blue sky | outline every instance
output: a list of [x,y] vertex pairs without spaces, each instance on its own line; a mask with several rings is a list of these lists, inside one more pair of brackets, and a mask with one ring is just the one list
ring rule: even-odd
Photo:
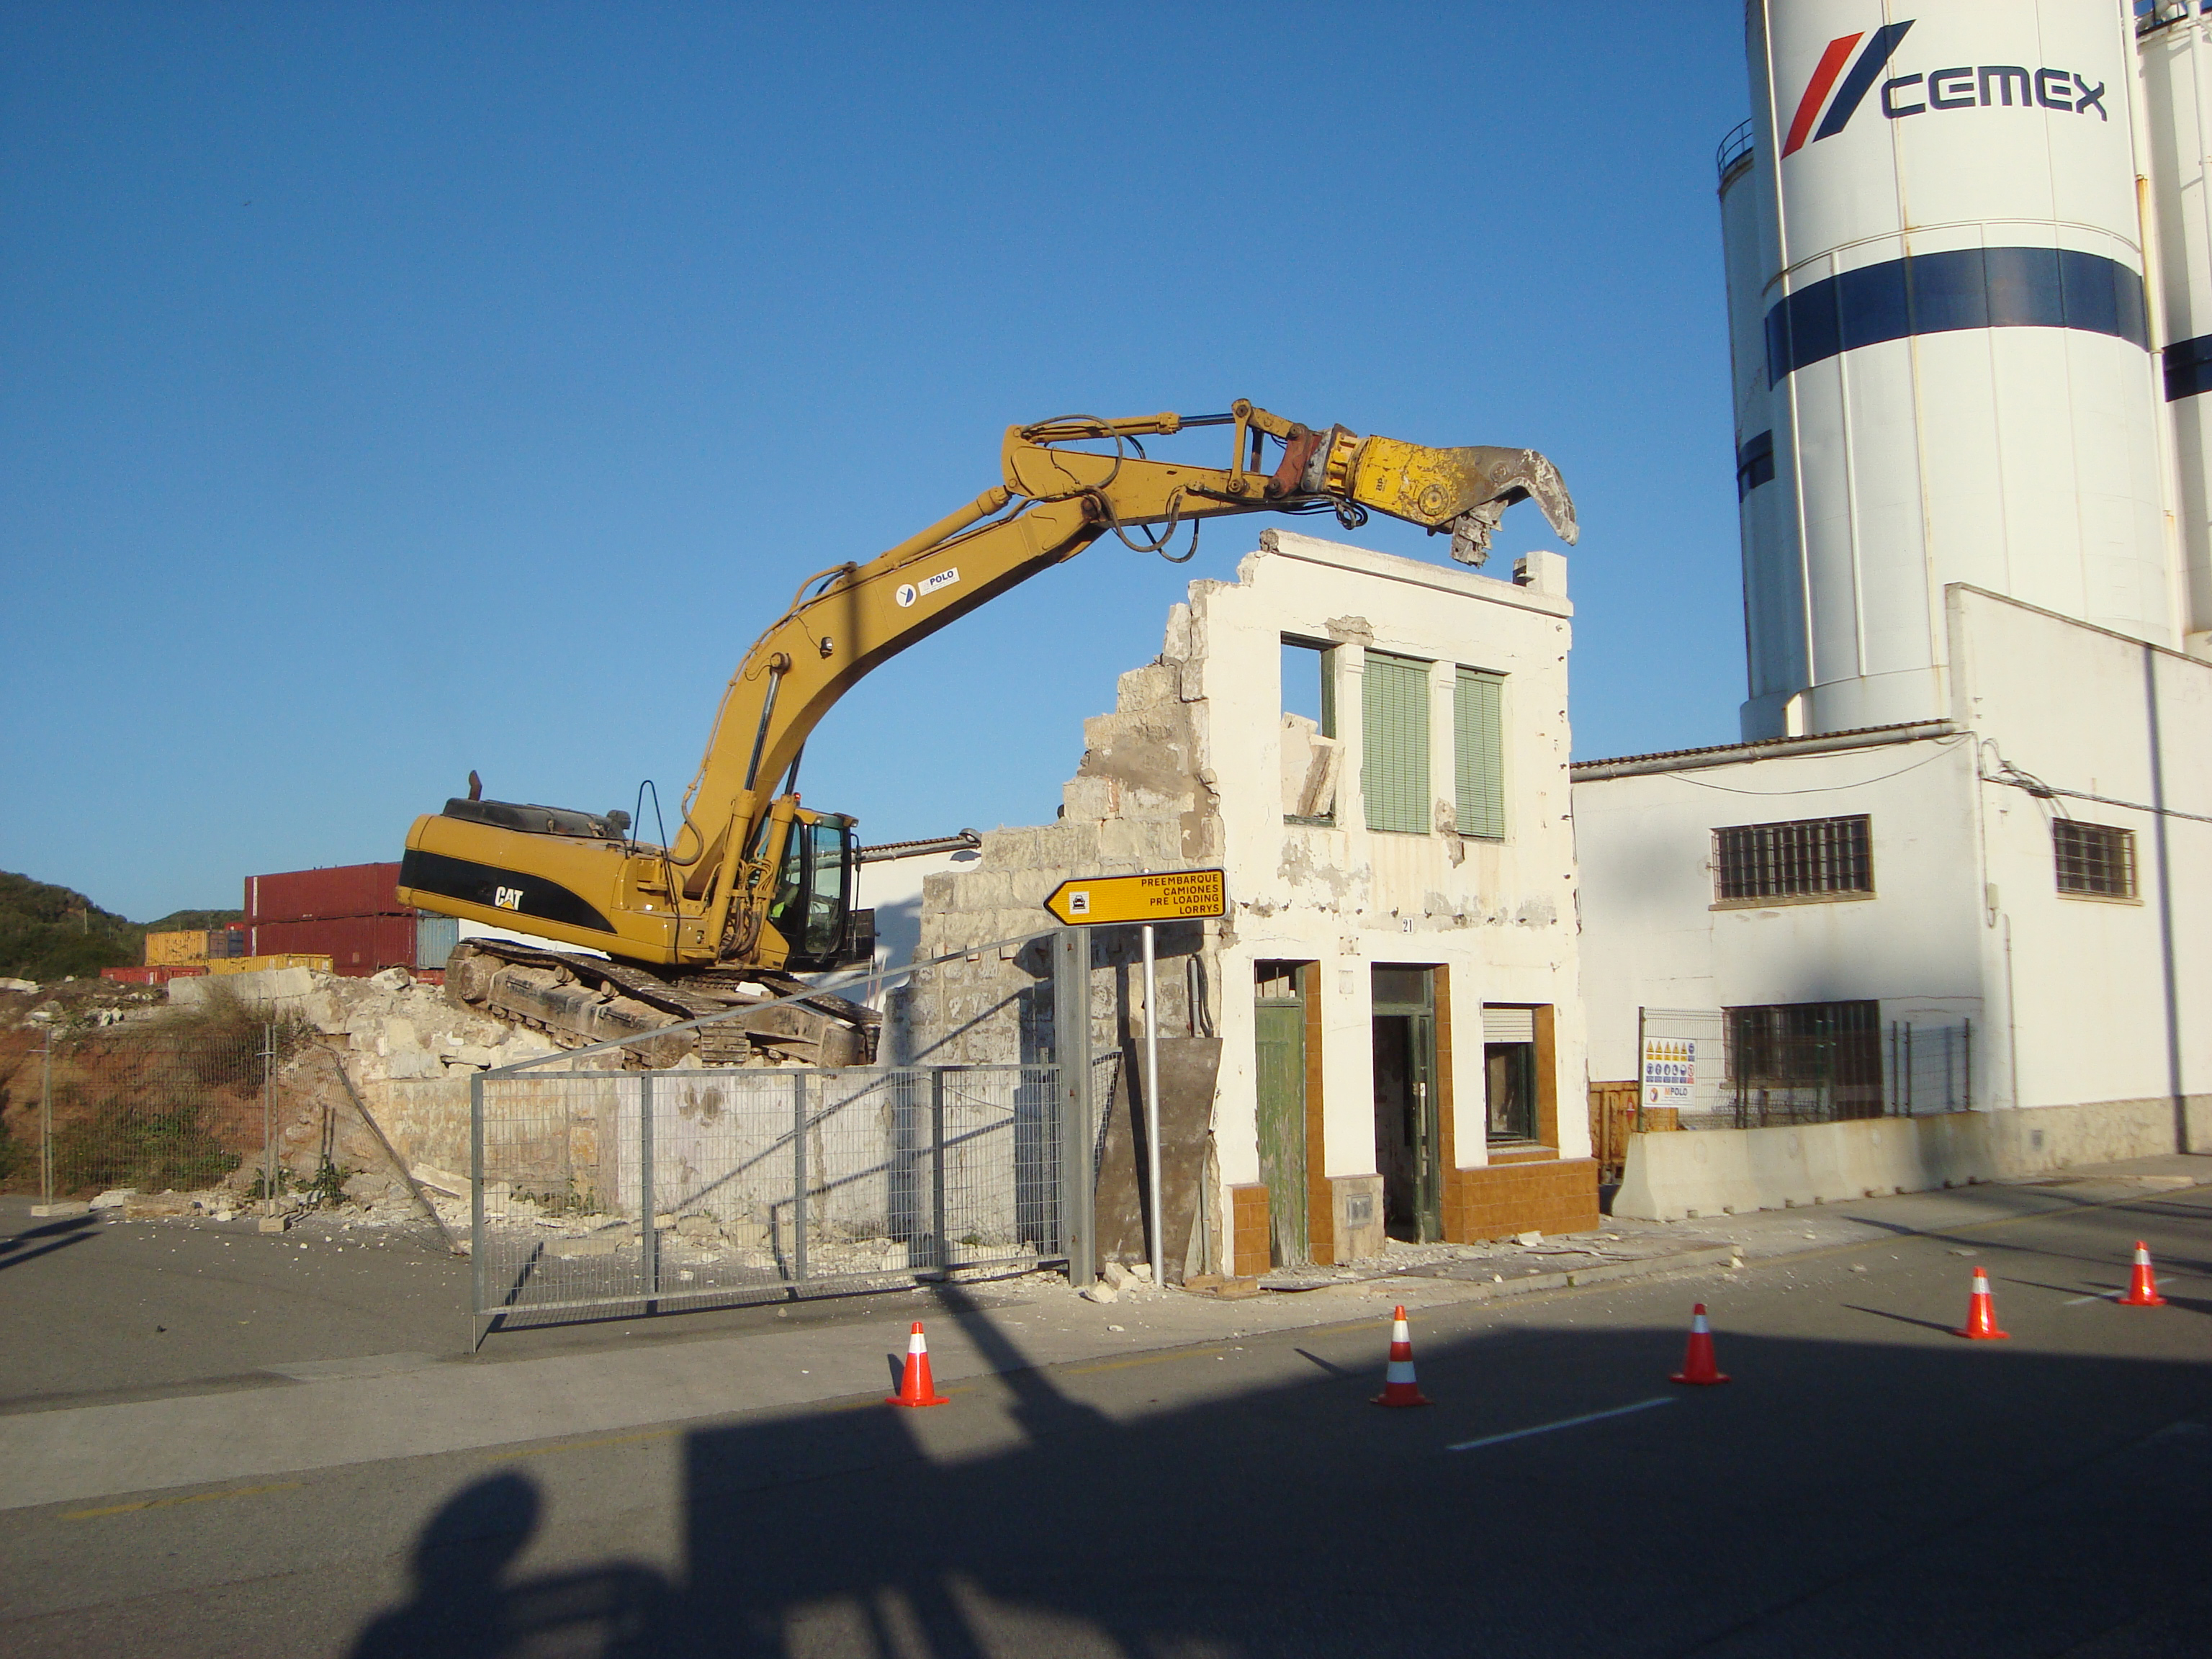
[[[1732,739],[1744,674],[1714,146],[1748,108],[1736,6],[1387,6],[106,5],[0,7],[0,773],[9,783],[0,866],[75,886],[134,918],[237,901],[246,873],[397,857],[409,823],[481,771],[491,795],[605,810],[652,777],[672,807],[690,776],[726,675],[805,574],[890,546],[993,483],[1003,427],[1062,412],[1213,411],[1243,395],[1292,418],[1429,442],[1532,445],[1559,464],[1582,512],[1572,714],[1581,757]],[[811,740],[802,784],[810,803],[857,813],[871,842],[1048,819],[1118,672],[1148,659],[1188,578],[1227,575],[1264,520],[1216,526],[1181,569],[1108,542],[923,644],[857,688]],[[1380,520],[1347,540],[1438,559],[1443,544]],[[1503,554],[1549,542],[1533,507],[1507,515]]]

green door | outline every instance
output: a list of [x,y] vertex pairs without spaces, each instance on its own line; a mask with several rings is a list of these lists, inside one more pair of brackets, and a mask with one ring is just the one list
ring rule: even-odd
[[1294,990],[1286,997],[1280,994],[1284,987],[1295,987],[1295,978],[1262,981],[1261,994],[1255,1006],[1255,1032],[1258,1136],[1261,1177],[1268,1190],[1272,1258],[1277,1266],[1309,1261],[1304,1098],[1304,1010]]

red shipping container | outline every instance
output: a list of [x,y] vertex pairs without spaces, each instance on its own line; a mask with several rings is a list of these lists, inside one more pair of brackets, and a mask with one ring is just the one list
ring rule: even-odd
[[209,971],[204,964],[166,964],[107,968],[100,969],[100,977],[110,981],[141,985],[162,985],[175,978],[204,975]]
[[319,955],[330,957],[332,971],[341,975],[365,976],[392,965],[413,969],[416,953],[416,918],[411,911],[402,915],[342,917],[321,920],[257,923],[251,930],[250,952],[254,956]]
[[[412,915],[412,910],[403,910],[396,896],[400,866],[393,861],[250,876],[244,882],[246,921],[248,926],[338,918]],[[276,954],[270,947],[262,946],[253,954]]]

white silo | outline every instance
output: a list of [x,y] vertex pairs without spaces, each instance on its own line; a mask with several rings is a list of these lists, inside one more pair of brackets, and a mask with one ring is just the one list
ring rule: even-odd
[[2152,279],[2154,343],[2163,347],[2161,384],[2175,453],[2177,526],[2180,556],[2179,602],[2192,653],[2212,657],[2212,178],[2207,172],[2207,149],[2212,146],[2212,16],[2184,0],[2165,0],[2136,22],[2141,93],[2139,125],[2146,157],[2154,251]]
[[1786,422],[1778,430],[1767,370],[1763,301],[1774,266],[1768,250],[1777,246],[1772,198],[1758,164],[1754,124],[1747,120],[1724,140],[1717,155],[1730,329],[1731,386],[1742,561],[1749,710],[1758,709],[1778,731],[1785,701],[1808,684],[1802,580],[1796,533],[1795,481]]
[[[1743,714],[1747,737],[1884,725],[1946,714],[1944,586],[1962,581],[2159,644],[2179,644],[2137,206],[2132,25],[2115,0],[1752,0],[1747,8],[1765,280],[1758,289],[1778,487],[1746,494],[1747,620],[1755,683]],[[1760,666],[1796,661],[1797,685],[1759,682]]]

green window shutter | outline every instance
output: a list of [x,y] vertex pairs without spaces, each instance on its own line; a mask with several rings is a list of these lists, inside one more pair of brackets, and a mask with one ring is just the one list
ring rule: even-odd
[[1425,834],[1431,830],[1428,760],[1429,664],[1369,651],[1365,656],[1363,691],[1364,751],[1362,775],[1367,825],[1372,830]]
[[1455,691],[1455,817],[1461,835],[1477,838],[1504,839],[1505,823],[1502,748],[1502,676],[1462,668],[1457,673]]

